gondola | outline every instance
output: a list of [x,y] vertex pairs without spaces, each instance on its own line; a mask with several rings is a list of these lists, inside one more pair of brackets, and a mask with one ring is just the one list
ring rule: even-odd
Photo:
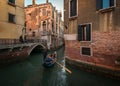
[[53,66],[54,66],[54,65],[56,62],[57,58],[55,57],[57,57],[55,53],[51,54],[47,55],[47,56],[44,60],[43,66],[47,68],[49,68]]

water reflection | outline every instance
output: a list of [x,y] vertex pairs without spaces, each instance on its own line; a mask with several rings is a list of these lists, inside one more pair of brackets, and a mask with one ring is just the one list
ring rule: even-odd
[[[72,71],[72,74],[70,74],[63,69],[63,68],[56,64],[51,68],[45,68],[42,66],[43,60],[42,61],[43,57],[42,54],[33,54],[35,55],[31,55],[26,61],[3,68],[0,69],[0,86],[120,86],[120,82],[117,80],[115,80],[111,79],[96,75],[83,71],[75,69],[67,65],[65,66],[68,68]],[[65,65],[64,53],[64,48],[61,49],[57,51],[58,57],[57,61],[58,61],[60,64]]]

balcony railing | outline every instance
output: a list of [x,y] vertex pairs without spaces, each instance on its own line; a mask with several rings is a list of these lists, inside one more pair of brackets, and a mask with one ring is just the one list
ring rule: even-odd
[[47,36],[52,34],[52,32],[50,31],[40,31],[41,36]]

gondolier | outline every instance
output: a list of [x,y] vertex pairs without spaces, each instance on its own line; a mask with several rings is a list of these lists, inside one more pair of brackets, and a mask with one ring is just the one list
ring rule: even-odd
[[44,60],[43,66],[48,68],[53,66],[55,64],[56,60],[56,55],[53,55],[56,53],[51,54],[47,55],[45,59]]
[[43,55],[43,59],[44,61],[47,55],[47,49],[44,49]]

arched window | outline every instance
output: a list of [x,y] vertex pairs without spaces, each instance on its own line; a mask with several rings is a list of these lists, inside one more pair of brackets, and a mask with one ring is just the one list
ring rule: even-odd
[[46,31],[46,21],[43,21],[43,31]]

